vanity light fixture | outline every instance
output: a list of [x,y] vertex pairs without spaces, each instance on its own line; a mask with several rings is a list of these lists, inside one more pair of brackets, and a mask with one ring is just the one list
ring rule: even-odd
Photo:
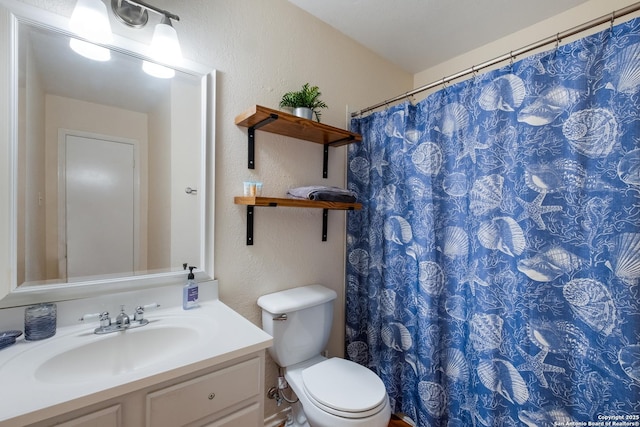
[[88,41],[72,38],[70,40],[70,47],[77,53],[87,58],[99,61],[108,61],[110,58],[110,50],[92,43],[104,44],[112,42],[112,34],[106,6],[101,0],[78,0],[69,22],[70,29],[78,35]]
[[161,20],[155,27],[149,50],[149,54],[150,58],[159,62],[143,61],[143,70],[150,75],[160,78],[172,78],[175,74],[174,70],[158,63],[173,64],[179,61],[182,56],[177,34],[171,23],[172,19],[178,21],[180,17],[165,10],[157,8],[142,1],[138,0],[111,0],[111,6],[114,13],[118,20],[123,23],[134,28],[142,28],[148,23],[148,10],[161,15]]
[[[161,20],[155,27],[152,40],[149,49],[149,57],[156,62],[143,61],[143,70],[150,75],[161,78],[172,78],[176,71],[161,64],[173,64],[180,61],[182,55],[176,31],[172,25],[171,20],[179,21],[179,16],[139,0],[110,0],[111,8],[116,18],[122,23],[133,28],[143,28],[149,21],[149,10],[161,16]],[[76,6],[70,20],[70,29],[86,41],[79,39],[71,38],[70,45],[72,49],[83,56],[100,61],[106,61],[110,59],[109,49],[90,43],[109,44],[113,39],[106,6],[102,0],[77,0]]]

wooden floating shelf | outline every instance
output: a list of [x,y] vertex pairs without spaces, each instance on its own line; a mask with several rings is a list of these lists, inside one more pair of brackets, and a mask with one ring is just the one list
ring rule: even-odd
[[257,105],[234,118],[236,125],[248,128],[248,169],[255,169],[255,131],[259,129],[263,131],[290,137],[323,145],[323,179],[328,177],[328,146],[335,147],[362,141],[362,135],[300,117],[284,112]]
[[[258,105],[255,105],[235,118],[236,125],[249,128],[254,127],[260,130],[325,145],[335,146],[339,146],[362,141],[361,135],[359,134],[293,115],[285,112],[272,109]],[[261,126],[264,121],[270,121]]]
[[334,210],[360,210],[362,206],[360,203],[351,203],[324,201],[319,201],[302,199],[284,198],[260,197],[245,197],[242,196],[234,198],[234,204],[256,206],[277,207],[320,208]]
[[247,197],[239,196],[234,198],[234,203],[240,205],[247,205],[247,221],[246,244],[253,245],[254,239],[253,237],[254,207],[284,207],[307,208],[319,208],[323,209],[322,227],[322,241],[327,241],[328,210],[360,210],[363,206],[359,203],[351,203],[309,200],[303,199],[260,197]]
[[[328,147],[345,145],[362,141],[362,135],[280,111],[257,105],[255,105],[235,118],[235,125],[248,127],[248,169],[255,169],[255,131],[259,130],[323,145],[323,179],[328,177]],[[323,219],[322,240],[327,241],[327,223],[329,210],[360,210],[363,206],[359,203],[349,203],[286,198],[260,197],[234,197],[234,204],[247,205],[247,245],[253,245],[254,208],[257,206],[272,207],[323,208]]]

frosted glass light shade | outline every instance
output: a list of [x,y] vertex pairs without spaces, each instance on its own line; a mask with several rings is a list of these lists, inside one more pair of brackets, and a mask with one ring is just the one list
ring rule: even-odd
[[[165,64],[174,64],[182,58],[181,50],[176,31],[171,25],[169,19],[164,17],[161,23],[156,25],[149,50],[149,56],[153,59]],[[174,70],[158,64],[147,61],[143,61],[143,70],[150,75],[161,78],[172,78],[175,74]]]
[[83,38],[95,43],[110,43],[112,40],[112,33],[106,6],[101,0],[78,0],[75,8],[71,16],[69,24],[72,31]]
[[[70,29],[79,36],[95,43],[110,43],[113,38],[105,4],[98,0],[78,0],[69,22]],[[70,47],[77,53],[87,58],[98,61],[108,61],[110,58],[110,50],[79,39],[70,38]]]

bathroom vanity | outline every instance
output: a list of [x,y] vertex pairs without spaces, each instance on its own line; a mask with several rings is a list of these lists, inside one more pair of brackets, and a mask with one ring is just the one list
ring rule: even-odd
[[6,392],[0,402],[0,426],[85,426],[89,427],[144,426],[152,427],[199,426],[263,426],[265,349],[271,345],[271,337],[217,299],[200,303],[200,308],[185,311],[178,305],[151,311],[145,316],[150,324],[139,328],[102,335],[92,333],[98,322],[83,323],[60,327],[54,337],[40,341],[26,341],[21,337],[15,345],[0,351],[0,379]]

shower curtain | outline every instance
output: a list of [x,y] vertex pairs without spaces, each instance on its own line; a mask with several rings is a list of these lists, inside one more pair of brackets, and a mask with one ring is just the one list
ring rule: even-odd
[[347,214],[346,356],[374,370],[386,385],[393,411],[405,413],[419,426],[640,426],[640,90],[640,20],[636,19],[444,88],[415,105],[405,103],[352,121],[352,130],[363,135],[363,143],[350,145],[348,156],[348,188],[357,192],[364,208]]

